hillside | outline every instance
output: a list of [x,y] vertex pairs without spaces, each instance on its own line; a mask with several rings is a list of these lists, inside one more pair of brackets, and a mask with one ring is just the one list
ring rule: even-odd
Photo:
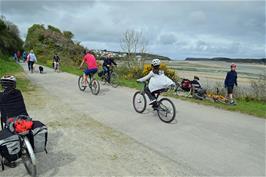
[[234,59],[222,57],[217,57],[215,58],[187,58],[184,60],[189,61],[218,61],[229,62],[244,63],[257,63],[266,64],[266,58],[258,59],[239,59],[241,58]]
[[11,22],[4,19],[4,17],[1,17],[0,20],[0,56],[3,55],[10,55],[14,52],[22,49],[23,42],[20,38],[19,35],[19,31],[16,25]]
[[49,25],[46,29],[44,25],[37,24],[35,24],[29,28],[25,43],[25,50],[31,50],[32,48],[37,56],[37,58],[43,62],[50,63],[55,53],[57,53],[61,58],[63,64],[75,64],[80,63],[83,54],[84,48],[83,46],[79,45],[79,43],[75,43],[72,39],[74,35],[69,31],[61,31],[57,28]]

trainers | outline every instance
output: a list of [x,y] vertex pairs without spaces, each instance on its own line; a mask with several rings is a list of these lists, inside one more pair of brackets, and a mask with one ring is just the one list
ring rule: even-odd
[[233,101],[232,101],[228,104],[232,105],[236,105],[237,104]]
[[5,159],[4,161],[4,165],[10,168],[15,168],[16,166],[16,162],[14,161],[11,162]]

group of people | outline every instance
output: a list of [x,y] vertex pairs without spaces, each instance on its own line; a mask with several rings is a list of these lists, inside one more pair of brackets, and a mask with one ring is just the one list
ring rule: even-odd
[[[85,63],[87,66],[85,70],[83,72],[83,79],[84,81],[83,86],[88,86],[87,80],[88,76],[93,75],[98,72],[99,69],[98,66],[96,59],[96,57],[92,54],[92,50],[85,50],[84,53],[83,59],[80,65],[80,69],[82,68]],[[117,66],[117,63],[113,60],[111,52],[110,54],[109,52],[105,58],[104,57],[103,66],[102,64],[103,71],[99,72],[99,76],[101,76],[105,74],[107,74],[107,82],[110,82],[111,76],[110,71],[112,66]]]
[[[174,84],[175,83],[168,78],[163,80],[161,76],[164,76],[164,72],[160,69],[160,63],[161,63],[159,59],[153,59],[151,63],[152,69],[149,74],[137,80],[137,82],[142,82],[149,81],[149,83],[145,89],[144,90],[145,92],[148,96],[151,102],[149,103],[155,107],[156,107],[155,103],[156,103],[155,95],[156,91],[157,91],[164,88]],[[85,51],[83,59],[81,65],[80,63],[80,68],[82,68],[83,64],[86,63],[87,67],[84,71],[83,78],[84,76],[84,81],[83,86],[87,86],[87,79],[89,75],[92,75],[98,72],[98,68],[97,64],[96,59],[92,53],[91,51]],[[227,90],[230,105],[235,105],[235,102],[233,98],[233,92],[234,86],[237,86],[237,79],[236,64],[232,64],[230,67],[231,69],[227,74],[224,82],[224,86]],[[191,82],[193,89],[193,91],[196,97],[202,99],[206,95],[207,91],[201,85],[199,81],[199,77],[195,76],[194,75],[194,79]],[[114,61],[111,56],[110,52],[104,60],[103,65],[103,71],[99,73],[99,76],[107,73],[107,77],[109,83],[110,81],[110,67],[114,65],[116,66],[117,65]]]

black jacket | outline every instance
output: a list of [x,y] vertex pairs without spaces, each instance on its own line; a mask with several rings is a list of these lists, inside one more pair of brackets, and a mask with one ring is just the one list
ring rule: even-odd
[[[103,64],[103,66],[107,67],[111,66],[112,64],[117,65],[112,58],[105,58]],[[108,66],[108,65],[109,65],[110,66]]]
[[235,84],[237,87],[237,72],[235,71],[229,71],[226,76],[224,83],[225,87],[234,87]]
[[23,97],[20,91],[16,89],[11,89],[13,90],[3,91],[5,92],[0,92],[0,107],[1,117],[5,119],[7,118],[19,116],[17,115],[28,115],[24,101]]

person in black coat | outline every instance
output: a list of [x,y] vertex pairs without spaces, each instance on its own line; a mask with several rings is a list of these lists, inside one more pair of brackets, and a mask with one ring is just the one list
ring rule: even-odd
[[[13,118],[18,116],[20,115],[24,115],[28,116],[28,115],[24,101],[23,97],[20,90],[16,89],[16,78],[13,76],[3,76],[0,81],[1,85],[3,89],[3,92],[0,92],[0,105],[1,121],[2,130],[4,127],[4,125],[9,118]],[[5,158],[4,164],[12,168],[16,167],[16,165],[15,161],[9,161]]]
[[231,71],[228,72],[225,79],[224,84],[225,88],[227,88],[227,90],[228,96],[230,100],[230,104],[235,104],[233,97],[233,92],[234,86],[238,86],[237,81],[237,75],[236,68],[236,64],[232,64],[231,67]]

